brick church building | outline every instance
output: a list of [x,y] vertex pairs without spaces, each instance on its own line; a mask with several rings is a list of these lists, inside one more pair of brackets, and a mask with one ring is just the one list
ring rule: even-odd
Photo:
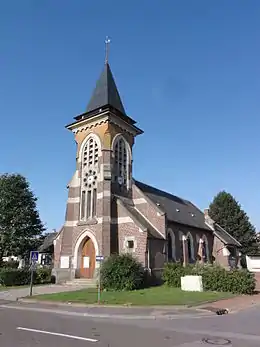
[[237,266],[239,259],[239,250],[240,244],[223,229],[212,221],[209,216],[201,211],[191,202],[141,182],[132,177],[133,155],[133,149],[135,138],[144,132],[136,125],[136,120],[129,117],[126,113],[118,91],[108,62],[106,62],[85,112],[75,117],[74,122],[65,127],[73,133],[77,144],[76,165],[76,170],[68,186],[68,195],[65,222],[54,241],[54,274],[58,283],[75,278],[94,278],[100,264],[95,260],[97,255],[108,256],[114,253],[129,252],[136,256],[146,269],[155,273],[163,268],[165,261],[179,261],[193,263],[197,261],[206,262],[217,262],[226,267]]

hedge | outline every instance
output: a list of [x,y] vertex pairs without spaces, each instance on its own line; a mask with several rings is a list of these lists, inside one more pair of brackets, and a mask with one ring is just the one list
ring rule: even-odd
[[180,263],[169,263],[165,265],[163,273],[163,279],[166,285],[173,287],[181,287],[181,277],[187,275],[202,275],[203,286],[204,290],[209,291],[228,292],[242,294],[251,294],[255,291],[256,282],[254,274],[244,269],[227,270],[222,267],[214,265],[188,265],[187,267],[183,267]]
[[[24,269],[1,268],[0,268],[0,285],[5,286],[15,286],[26,285],[30,284],[31,274],[30,270],[28,268]],[[45,284],[50,283],[52,282],[51,269],[47,269],[43,268],[42,269],[38,269],[34,272],[33,281],[34,284]]]
[[5,268],[12,268],[17,269],[19,265],[19,261],[13,260],[9,260],[5,262],[2,262],[2,267]]
[[112,290],[134,290],[138,289],[142,287],[144,283],[144,273],[141,265],[132,255],[128,254],[122,254],[118,255],[113,255],[107,258],[102,265],[101,270],[101,282],[103,289]]

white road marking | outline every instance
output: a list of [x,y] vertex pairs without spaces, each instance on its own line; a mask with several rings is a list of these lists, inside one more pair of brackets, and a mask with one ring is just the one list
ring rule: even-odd
[[84,337],[77,336],[65,334],[52,332],[41,330],[26,328],[21,327],[17,327],[17,330],[27,331],[32,332],[39,333],[43,334],[50,335],[58,336],[72,339],[81,340],[91,342],[98,342],[98,340]]

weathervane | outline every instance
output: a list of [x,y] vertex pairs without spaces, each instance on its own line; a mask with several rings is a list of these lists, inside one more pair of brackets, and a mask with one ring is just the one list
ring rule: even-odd
[[109,45],[111,41],[109,37],[107,36],[106,35],[105,46],[105,64],[109,63],[108,62],[109,52]]

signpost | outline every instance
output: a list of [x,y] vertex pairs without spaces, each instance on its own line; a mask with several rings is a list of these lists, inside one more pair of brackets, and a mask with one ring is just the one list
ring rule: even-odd
[[32,296],[33,282],[33,274],[35,267],[37,260],[38,262],[39,256],[39,252],[37,251],[31,251],[30,254],[30,261],[31,271],[30,288],[30,296]]
[[99,262],[100,266],[99,267],[98,282],[98,304],[100,304],[101,292],[101,279],[100,270],[101,264],[104,259],[104,257],[100,255],[97,255],[96,258],[96,262]]

